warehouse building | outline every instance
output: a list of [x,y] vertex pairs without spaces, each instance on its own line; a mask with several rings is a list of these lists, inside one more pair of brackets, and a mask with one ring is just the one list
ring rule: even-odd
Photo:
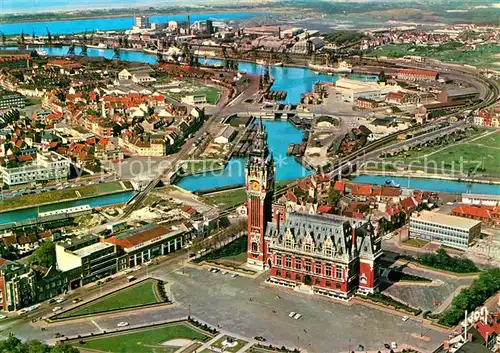
[[447,103],[459,101],[464,101],[468,100],[475,101],[479,99],[479,93],[477,89],[473,87],[467,87],[469,88],[464,88],[448,90],[445,90],[439,93],[437,97],[438,101],[442,103]]
[[409,228],[409,237],[422,239],[437,242],[441,245],[463,250],[467,249],[474,238],[478,237],[481,233],[481,223],[480,221],[426,211],[423,211],[411,216]]
[[379,100],[384,99],[389,92],[393,92],[398,90],[400,88],[397,86],[386,86],[380,85],[375,82],[366,82],[343,78],[337,80],[335,84],[336,89],[341,93],[344,101],[354,103],[360,98],[372,100]]

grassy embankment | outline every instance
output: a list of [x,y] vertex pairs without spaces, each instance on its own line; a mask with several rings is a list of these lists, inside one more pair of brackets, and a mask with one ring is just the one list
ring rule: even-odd
[[27,207],[34,207],[39,205],[59,202],[96,196],[130,190],[133,186],[128,182],[124,182],[125,190],[122,186],[120,182],[111,182],[94,185],[91,185],[47,192],[36,194],[25,195],[8,199],[0,200],[0,212]]
[[[493,133],[477,139],[475,137],[479,136],[485,131],[481,131],[470,136],[467,141],[433,146],[410,150],[398,155],[385,158],[383,162],[376,165],[370,164],[366,170],[374,170],[392,172],[397,171],[396,166],[405,167],[415,171],[425,171],[431,173],[445,173],[449,174],[452,171],[466,174],[470,171],[476,174],[480,173],[485,175],[496,176],[500,175],[500,132]],[[470,138],[474,139],[472,142]]]
[[483,45],[478,45],[475,50],[463,50],[457,49],[464,44],[456,42],[450,42],[435,47],[425,46],[419,46],[411,44],[393,44],[387,45],[372,51],[368,56],[372,56],[396,58],[402,57],[408,55],[422,56],[437,59],[446,62],[461,64],[467,64],[482,68],[500,69],[499,62],[500,46],[491,44]]
[[[203,198],[205,202],[211,205],[216,206],[222,209],[226,209],[243,204],[247,199],[246,191],[244,187],[241,188],[220,192],[204,196]],[[276,189],[279,190],[294,181],[292,180],[282,181],[276,182]]]

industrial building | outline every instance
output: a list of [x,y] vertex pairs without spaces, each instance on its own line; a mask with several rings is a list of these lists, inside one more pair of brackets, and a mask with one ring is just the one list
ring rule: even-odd
[[150,28],[151,25],[150,18],[149,16],[135,16],[134,19],[134,26],[138,28]]
[[380,85],[375,82],[365,82],[351,79],[341,78],[335,82],[335,86],[338,91],[342,93],[342,97],[344,101],[354,103],[359,98],[374,100],[384,99],[389,92],[393,92],[398,90],[400,88],[397,86],[386,86]]
[[441,245],[450,247],[462,250],[466,250],[473,239],[479,236],[481,232],[481,222],[476,220],[469,219],[427,211],[422,211],[411,216],[409,227],[409,237],[422,239],[437,242]]
[[474,101],[479,99],[479,92],[476,88],[472,87],[467,88],[453,89],[449,90],[445,90],[439,93],[437,97],[438,101],[442,103],[448,103],[452,102],[470,100]]

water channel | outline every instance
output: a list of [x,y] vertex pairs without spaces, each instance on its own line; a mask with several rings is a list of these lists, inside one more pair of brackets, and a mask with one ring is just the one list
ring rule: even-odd
[[[20,34],[23,30],[25,34],[30,35],[34,32],[36,36],[47,36],[47,28],[53,35],[58,35],[90,32],[97,31],[124,30],[131,29],[134,24],[134,20],[133,16],[122,17],[83,19],[77,19],[50,21],[28,22],[21,22],[0,24],[0,30],[6,35],[11,35]],[[264,15],[260,13],[244,12],[240,13],[234,13],[191,14],[190,19],[191,23],[198,21],[204,21],[208,19],[215,21],[220,21],[229,22],[235,20],[239,20]],[[176,15],[158,15],[150,17],[152,23],[165,23],[169,21],[174,21],[181,22],[187,20],[187,14],[180,14]],[[30,1],[29,6],[31,9],[37,2]]]
[[[278,181],[287,180],[309,175],[311,172],[307,170],[292,157],[286,156],[286,150],[289,143],[297,143],[301,141],[302,132],[287,122],[275,121],[265,121],[269,144],[276,161],[276,172]],[[298,103],[300,99],[300,93],[311,92],[315,81],[333,82],[339,78],[335,75],[318,74],[308,68],[271,66],[270,73],[275,79],[273,90],[287,90],[286,103]],[[180,186],[192,191],[237,184],[242,184],[244,180],[244,170],[245,160],[240,158],[233,158],[223,171],[201,175],[195,175],[184,178],[179,182]],[[495,185],[477,184],[470,184],[450,181],[417,178],[419,179],[411,179],[411,188],[459,193],[470,191],[476,193],[500,194],[499,187]],[[127,201],[133,193],[123,193],[110,197],[100,197],[56,204],[46,208],[41,207],[40,211],[70,207],[89,203],[93,207],[104,206]],[[0,223],[18,221],[36,216],[36,208],[0,213]],[[156,56],[136,51],[120,51],[120,60],[156,64]],[[255,74],[263,73],[263,67],[254,63],[240,62],[239,71]],[[360,182],[384,184],[387,178],[380,176],[361,176],[354,179]],[[69,47],[48,47],[42,49],[52,56],[65,56]],[[107,58],[113,58],[113,50],[103,50],[88,48],[88,56],[103,56]],[[361,76],[351,75],[356,79],[373,81],[377,77],[371,76]],[[393,179],[403,187],[407,186],[407,179]],[[81,49],[77,48],[76,52],[77,56]]]
[[135,191],[127,191],[118,193],[71,201],[67,201],[58,203],[51,204],[19,210],[4,212],[0,213],[0,224],[3,224],[13,222],[17,222],[37,217],[39,213],[44,212],[73,207],[85,205],[89,205],[93,208],[108,206],[116,204],[125,203],[134,195]]

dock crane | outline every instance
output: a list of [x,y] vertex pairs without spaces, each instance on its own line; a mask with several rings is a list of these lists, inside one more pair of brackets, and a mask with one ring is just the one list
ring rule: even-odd
[[0,30],[1,39],[1,43],[4,44],[5,44],[6,40],[6,38],[5,34],[1,31]]
[[52,37],[50,32],[48,28],[49,27],[46,27],[47,35],[47,41],[49,45],[52,44]]
[[114,54],[112,58],[112,60],[119,60],[120,58],[120,51],[119,47],[115,47],[114,50]]
[[66,55],[69,56],[74,56],[75,54],[75,46],[73,42],[69,47]]
[[85,43],[84,42],[81,46],[81,51],[80,55],[83,56],[87,56],[87,47]]

